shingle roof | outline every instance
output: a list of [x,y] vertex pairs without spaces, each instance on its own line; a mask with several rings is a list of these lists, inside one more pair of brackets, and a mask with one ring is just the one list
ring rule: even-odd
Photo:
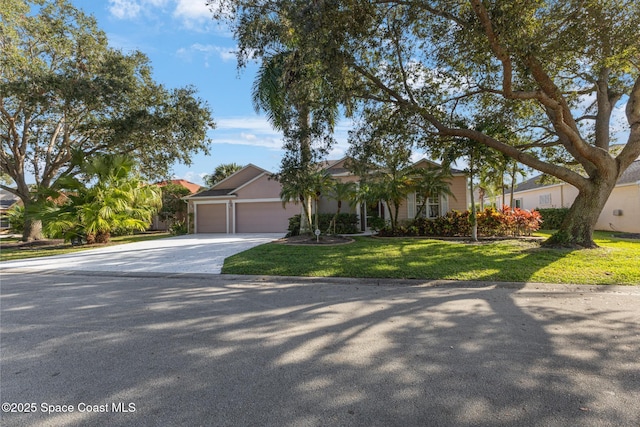
[[235,190],[231,188],[232,189],[212,189],[200,192],[200,193],[195,194],[190,198],[208,197],[223,196],[234,195],[231,193]]
[[[636,160],[626,169],[618,180],[616,185],[640,182],[640,160]],[[539,182],[543,175],[538,175],[534,177],[519,184],[515,189],[516,192],[530,190],[538,188],[549,186],[555,184],[545,184]]]
[[640,160],[637,160],[631,164],[623,173],[616,184],[624,184],[629,183],[640,182]]

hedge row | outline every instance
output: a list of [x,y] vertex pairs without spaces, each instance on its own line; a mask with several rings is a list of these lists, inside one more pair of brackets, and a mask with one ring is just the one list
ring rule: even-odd
[[542,216],[542,220],[544,224],[544,228],[548,230],[555,230],[559,229],[569,211],[569,208],[549,208],[545,209],[540,209],[538,210]]
[[[539,211],[529,211],[517,208],[512,209],[505,206],[501,211],[489,208],[477,213],[478,234],[485,236],[514,236],[529,235],[540,228],[542,221]],[[471,236],[470,211],[459,212],[454,210],[446,215],[433,219],[417,218],[398,228],[394,231],[387,225],[378,230],[379,235],[384,236],[439,236],[444,237]]]
[[[354,234],[359,232],[359,224],[358,215],[351,213],[340,213],[337,217],[335,231],[336,234]],[[330,234],[334,233],[332,224],[335,214],[325,213],[318,214],[318,222],[319,228],[323,234]],[[300,229],[300,221],[301,215],[299,214],[289,218],[288,237],[299,235]],[[315,215],[312,215],[312,224],[315,224]]]

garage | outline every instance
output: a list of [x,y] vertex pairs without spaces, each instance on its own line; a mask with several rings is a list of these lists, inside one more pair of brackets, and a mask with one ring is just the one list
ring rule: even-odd
[[289,218],[300,213],[299,205],[289,204],[284,209],[281,201],[273,202],[256,202],[236,203],[235,208],[236,222],[235,233],[271,232],[275,233],[287,231]]
[[227,202],[222,203],[218,203],[196,204],[196,216],[197,220],[196,225],[196,233],[228,233],[227,224]]

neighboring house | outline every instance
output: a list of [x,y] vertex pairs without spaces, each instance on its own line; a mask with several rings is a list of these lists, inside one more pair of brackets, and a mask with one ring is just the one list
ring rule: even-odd
[[[182,179],[174,179],[176,180],[164,181],[156,183],[157,186],[162,187],[167,185],[172,184],[178,185],[184,187],[189,190],[192,195],[204,188],[199,185]],[[150,229],[158,231],[167,231],[170,225],[165,221],[161,220],[158,215],[154,215]],[[181,220],[186,221],[188,218],[181,218]]]
[[[205,191],[186,197],[189,203],[189,210],[193,215],[192,231],[196,233],[286,232],[289,218],[302,212],[302,207],[299,203],[287,202],[284,206],[280,198],[281,186],[268,171],[250,164]],[[452,209],[466,210],[468,204],[466,187],[467,179],[462,171],[452,170],[451,188],[456,198],[442,196],[428,201],[425,216],[433,217],[445,214]],[[356,213],[360,219],[361,230],[366,230],[368,226],[367,218],[374,216],[389,218],[388,207],[383,203],[374,203],[368,206],[362,203],[351,206],[344,200],[342,212],[349,213]],[[345,159],[324,162],[323,167],[335,179],[345,182],[349,181],[358,183],[361,179],[350,172],[345,166]],[[416,195],[412,193],[400,209],[399,220],[411,219],[415,217],[417,204]],[[338,201],[321,198],[318,208],[320,213],[336,213]],[[419,167],[441,167],[437,164],[426,160],[422,160],[413,165]]]
[[19,201],[18,197],[12,193],[4,189],[0,189],[0,231],[3,231],[9,229],[9,222],[6,215],[7,211],[15,204]]
[[[609,230],[634,233],[640,232],[640,160],[636,160],[621,176],[606,203],[596,225],[596,230]],[[578,189],[569,184],[561,183],[544,185],[539,183],[540,175],[519,184],[514,193],[514,206],[530,210],[540,208],[567,208],[571,206],[578,194]]]

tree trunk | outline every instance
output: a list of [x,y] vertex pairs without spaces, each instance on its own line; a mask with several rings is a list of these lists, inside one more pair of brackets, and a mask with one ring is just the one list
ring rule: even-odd
[[303,207],[303,215],[301,216],[300,229],[300,234],[302,235],[306,234],[311,233],[311,226],[312,218],[311,214],[310,197],[300,196],[300,201]]
[[477,219],[475,203],[473,191],[473,184],[471,180],[470,183],[471,205],[470,217],[469,215],[469,221],[471,229],[471,241],[478,241],[477,223]]
[[22,237],[22,241],[27,242],[38,240],[43,240],[44,238],[42,231],[42,224],[41,220],[31,219],[25,219],[24,228]]
[[611,182],[601,179],[595,179],[585,188],[580,190],[566,217],[559,230],[546,241],[544,242],[544,246],[578,247],[587,248],[594,248],[598,247],[593,240],[593,233],[597,221],[615,185],[615,180],[610,180]]

